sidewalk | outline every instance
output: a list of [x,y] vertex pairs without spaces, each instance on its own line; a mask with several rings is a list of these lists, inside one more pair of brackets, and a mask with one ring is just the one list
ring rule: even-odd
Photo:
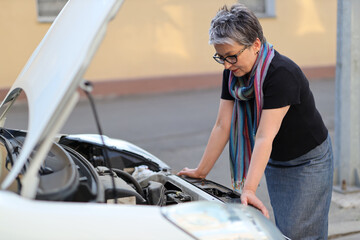
[[360,240],[360,193],[356,193],[344,194],[333,191],[332,201],[330,210],[329,219],[329,239],[348,240]]

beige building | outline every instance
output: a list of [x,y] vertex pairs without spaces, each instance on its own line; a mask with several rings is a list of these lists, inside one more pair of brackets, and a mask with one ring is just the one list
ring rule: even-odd
[[[212,58],[214,51],[213,47],[208,44],[208,31],[211,19],[222,5],[237,2],[234,0],[125,0],[117,16],[110,24],[104,41],[92,62],[84,78],[95,82],[95,92],[109,94],[129,94],[142,91],[150,92],[219,86],[221,82],[222,66],[216,63]],[[271,16],[260,18],[267,40],[274,45],[275,49],[291,58],[300,65],[309,78],[334,77],[336,58],[336,22],[337,0],[280,0],[268,1],[264,2],[271,2],[273,12]],[[0,63],[0,91],[2,96],[15,80],[28,59],[49,28],[51,23],[40,22],[38,16],[39,0],[0,0],[0,29],[1,33],[0,44],[1,48]]]

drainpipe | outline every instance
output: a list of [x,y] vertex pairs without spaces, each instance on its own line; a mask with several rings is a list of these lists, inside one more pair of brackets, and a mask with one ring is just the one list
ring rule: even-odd
[[360,4],[360,0],[338,0],[337,21],[337,59],[336,66],[335,95],[336,99],[335,112],[335,147],[334,151],[335,155],[334,184],[334,190],[344,193],[356,192],[360,191],[360,13],[359,15]]

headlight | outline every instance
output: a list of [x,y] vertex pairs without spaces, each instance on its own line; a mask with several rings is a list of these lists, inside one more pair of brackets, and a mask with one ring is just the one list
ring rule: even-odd
[[231,240],[274,240],[285,239],[281,233],[272,222],[263,216],[261,212],[251,207],[238,204],[224,204],[212,202],[192,202],[162,208],[162,214],[170,221],[194,237],[201,240],[218,240],[222,239]]

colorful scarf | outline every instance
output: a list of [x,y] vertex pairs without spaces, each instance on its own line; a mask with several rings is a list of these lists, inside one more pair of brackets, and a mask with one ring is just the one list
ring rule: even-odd
[[[229,92],[235,99],[232,117],[230,135],[229,149],[230,153],[230,162],[232,183],[235,190],[242,190],[250,162],[252,151],[254,146],[255,136],[259,124],[263,103],[263,95],[262,86],[272,59],[274,56],[274,50],[272,45],[268,43],[263,43],[255,63],[248,79],[244,76],[240,77],[233,76],[232,72],[230,72],[229,79]],[[253,101],[254,97],[254,113],[252,114],[250,101]]]

